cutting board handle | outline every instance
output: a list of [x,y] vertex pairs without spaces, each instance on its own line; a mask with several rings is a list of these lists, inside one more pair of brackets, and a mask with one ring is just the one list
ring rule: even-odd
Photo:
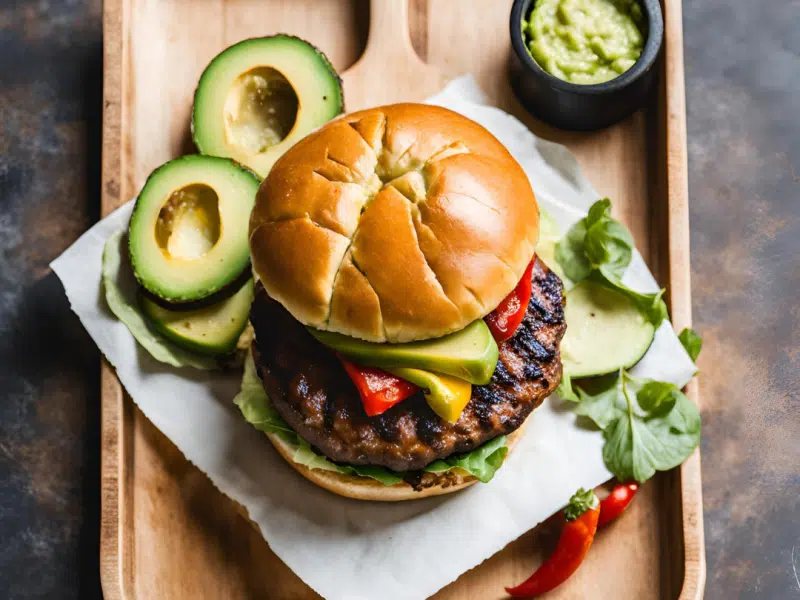
[[345,88],[345,101],[348,111],[400,101],[419,101],[431,95],[440,89],[443,81],[439,71],[422,61],[413,49],[409,29],[409,9],[407,0],[370,0],[370,27],[365,50],[360,59],[342,75]]
[[369,31],[366,48],[362,58],[379,65],[381,61],[391,61],[404,60],[414,62],[422,62],[414,51],[409,34],[409,23],[408,4],[407,0],[370,0],[370,18]]

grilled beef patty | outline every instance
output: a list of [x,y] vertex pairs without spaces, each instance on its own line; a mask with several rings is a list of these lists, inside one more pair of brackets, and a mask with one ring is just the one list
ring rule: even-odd
[[471,398],[457,423],[445,422],[429,408],[421,392],[375,417],[365,415],[358,392],[332,351],[320,343],[259,285],[251,311],[251,319],[257,335],[253,351],[257,369],[273,405],[295,431],[332,460],[345,463],[379,465],[398,471],[419,470],[437,459],[472,450],[495,437],[515,431],[535,407],[553,392],[561,378],[559,343],[565,331],[561,280],[537,258],[533,272],[533,292],[524,320],[513,337],[499,346],[500,356],[491,383],[485,386],[473,385]]

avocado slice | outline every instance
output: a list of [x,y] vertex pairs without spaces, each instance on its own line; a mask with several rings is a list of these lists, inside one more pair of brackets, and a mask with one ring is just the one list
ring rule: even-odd
[[561,343],[561,354],[564,371],[572,378],[590,377],[613,373],[622,368],[630,368],[641,360],[654,340],[656,328],[644,316],[630,298],[619,291],[590,280],[584,280],[571,289],[566,295],[565,316],[567,331]]
[[249,265],[249,247],[248,234],[249,220],[259,183],[255,175],[228,159],[196,155],[190,155],[167,162],[152,173],[138,196],[129,224],[129,252],[134,273],[140,285],[153,295],[175,304],[197,301],[212,295],[235,281]]
[[254,296],[253,280],[249,279],[241,288],[232,295],[218,303],[197,310],[172,310],[162,307],[145,296],[140,295],[140,305],[145,316],[157,331],[176,344],[188,350],[211,355],[223,355],[231,353],[236,347],[238,339],[247,325],[250,307]]
[[443,419],[449,422],[457,422],[471,397],[472,384],[456,377],[419,369],[409,368],[392,368],[387,371],[418,386],[423,389],[426,401],[432,410]]
[[462,330],[439,338],[399,344],[385,344],[369,342],[340,334],[308,328],[316,339],[359,364],[387,369],[406,367],[447,374],[475,384],[484,385],[490,383],[498,358],[498,347],[488,327],[483,320],[478,319]]
[[195,144],[201,153],[232,158],[265,177],[277,159],[289,148],[312,131],[345,111],[341,81],[326,56],[311,44],[293,36],[279,35],[245,40],[228,48],[216,56],[205,69],[196,88],[192,117],[192,131]]

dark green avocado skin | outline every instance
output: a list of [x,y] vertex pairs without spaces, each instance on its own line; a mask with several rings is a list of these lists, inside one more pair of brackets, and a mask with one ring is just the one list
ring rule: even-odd
[[[290,67],[281,67],[281,71],[301,73],[315,81],[313,92],[295,89],[301,106],[323,106],[317,119],[293,131],[301,134],[294,143],[317,127],[345,112],[344,92],[341,78],[326,55],[311,43],[293,35],[280,33],[276,35],[245,39],[225,49],[210,61],[200,78],[194,92],[191,119],[191,134],[194,145],[201,154],[233,157],[246,164],[262,178],[266,176],[270,166],[285,149],[273,154],[273,148],[254,154],[233,151],[233,147],[221,132],[223,128],[223,116],[219,112],[222,105],[221,97],[228,95],[231,75],[224,72],[231,60],[237,60],[246,66],[239,66],[235,72],[240,75],[252,69],[264,66],[271,66],[268,56],[273,53],[289,53],[306,59]],[[275,156],[268,167],[263,165],[263,159],[267,156]],[[242,59],[243,52],[251,54],[250,58]],[[219,81],[219,73],[223,73],[224,84]],[[298,66],[302,62],[303,70]]]
[[[224,60],[226,52],[240,45],[271,38],[284,38],[288,40],[294,40],[309,46],[316,52],[322,62],[326,65],[331,77],[335,78],[337,83],[338,97],[336,100],[339,106],[339,112],[342,113],[346,112],[344,98],[343,83],[341,78],[326,55],[319,49],[309,42],[297,36],[284,33],[278,33],[273,36],[269,36],[257,38],[249,38],[238,42],[216,56],[209,64],[206,70],[217,60]],[[202,75],[194,93],[190,127],[193,142],[200,153],[206,154],[203,148],[202,140],[198,139],[195,124],[197,119],[198,103],[198,92],[203,81]]]
[[235,352],[240,335],[247,325],[254,286],[252,278],[248,277],[239,286],[229,286],[232,290],[227,296],[215,303],[191,310],[166,308],[153,302],[142,293],[139,297],[139,304],[142,312],[152,327],[171,342],[187,350],[210,356],[225,356]]

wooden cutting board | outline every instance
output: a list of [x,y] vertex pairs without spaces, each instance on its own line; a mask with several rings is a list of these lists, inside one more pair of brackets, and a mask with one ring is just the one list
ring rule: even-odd
[[[677,330],[691,323],[684,91],[680,0],[665,0],[665,51],[660,87],[651,105],[616,126],[594,133],[565,133],[542,125],[523,111],[509,90],[507,72],[510,0],[375,0],[371,2],[339,0],[106,0],[104,10],[103,215],[134,196],[151,170],[170,158],[192,151],[188,129],[193,89],[206,63],[223,48],[242,39],[279,32],[295,34],[322,48],[343,76],[348,111],[392,101],[420,100],[439,90],[447,78],[470,71],[495,104],[522,119],[536,134],[568,145],[600,193],[613,198],[616,216],[626,223],[659,282],[669,286],[672,319]],[[101,575],[105,598],[312,598],[316,595],[274,555],[259,534],[225,497],[141,414],[123,392],[110,366],[103,364]],[[699,453],[681,467],[646,484],[624,518],[600,534],[584,566],[551,598],[701,598],[705,579]],[[503,598],[503,586],[523,580],[553,548],[559,528],[546,522],[437,594],[438,599]],[[695,383],[686,392],[698,402]]]

